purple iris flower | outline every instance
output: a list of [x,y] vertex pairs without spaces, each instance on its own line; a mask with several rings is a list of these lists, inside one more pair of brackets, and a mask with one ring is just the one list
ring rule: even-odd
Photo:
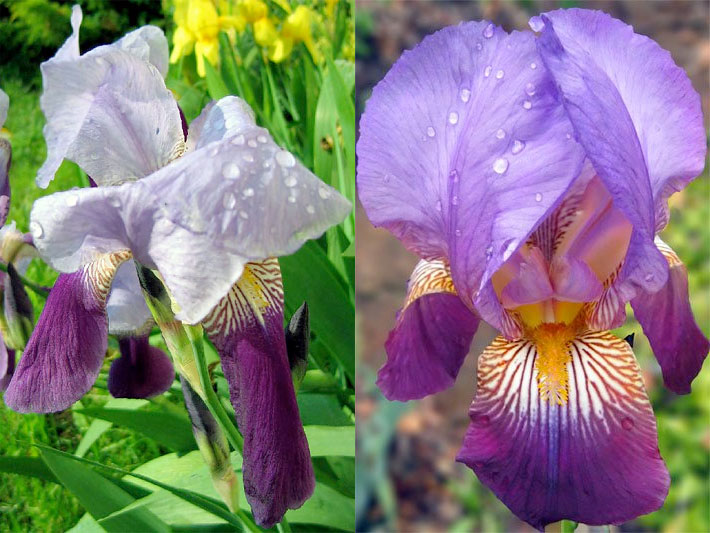
[[479,358],[476,396],[470,410],[471,424],[457,459],[467,465],[517,516],[537,528],[565,518],[589,524],[620,523],[660,508],[668,491],[669,475],[658,449],[656,424],[631,347],[607,331],[624,323],[626,302],[630,301],[661,366],[666,386],[677,393],[688,393],[708,351],[708,343],[694,321],[688,298],[687,272],[675,253],[656,236],[668,222],[667,198],[702,172],[706,148],[700,101],[686,75],[656,43],[602,12],[574,9],[549,12],[531,20],[534,32],[507,32],[487,22],[471,22],[439,31],[402,56],[374,90],[363,117],[358,148],[358,192],[371,222],[388,229],[421,259],[410,279],[406,301],[386,344],[388,360],[379,373],[378,384],[389,399],[409,400],[439,391],[453,384],[481,319],[502,332]]
[[[11,146],[7,139],[0,137],[0,262],[6,266],[7,272],[0,270],[0,391],[5,391],[13,374],[15,366],[15,352],[24,348],[33,320],[32,306],[18,274],[24,273],[30,261],[36,254],[31,237],[18,231],[14,222],[6,224],[11,194],[9,179],[9,171],[11,160]],[[0,128],[5,123],[9,105],[9,100],[6,94],[0,89]]]
[[[189,324],[201,324],[220,354],[244,444],[243,476],[245,491],[257,523],[269,527],[281,519],[287,508],[298,508],[312,493],[315,482],[306,439],[300,420],[286,349],[281,272],[276,256],[289,254],[348,215],[350,203],[305,168],[293,155],[277,146],[266,129],[256,126],[252,110],[243,100],[230,96],[207,106],[184,135],[180,111],[164,80],[168,62],[168,44],[161,30],[150,25],[134,31],[112,45],[101,46],[80,56],[77,37],[82,13],[76,5],[72,15],[73,34],[52,59],[42,64],[44,91],[40,102],[48,121],[44,131],[49,154],[36,179],[45,187],[64,158],[74,161],[93,178],[98,187],[57,193],[37,200],[31,214],[31,228],[39,253],[62,274],[53,289],[4,399],[14,410],[46,412],[67,408],[90,388],[99,372],[106,347],[107,319],[128,330],[140,329],[145,306],[133,262],[156,272],[169,292],[176,319]],[[132,393],[157,388],[168,368],[145,346],[127,346],[126,352],[111,368],[117,389]],[[139,369],[147,370],[152,383],[128,383]],[[116,297],[119,280],[121,289],[112,313],[111,298]]]

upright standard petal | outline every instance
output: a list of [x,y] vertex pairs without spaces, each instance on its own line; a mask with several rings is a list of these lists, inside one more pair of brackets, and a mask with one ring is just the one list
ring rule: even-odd
[[395,327],[390,333],[385,345],[388,360],[378,373],[377,384],[388,399],[403,401],[420,398],[441,391],[453,385],[478,326],[479,320],[459,299],[450,276],[448,265],[443,260],[427,261],[422,260],[416,266],[409,281],[407,295],[403,308],[399,311]]
[[168,43],[163,30],[155,26],[147,25],[130,32],[116,42],[112,46],[125,51],[136,57],[152,64],[160,73],[164,79],[167,75],[169,64],[169,50]]
[[[147,52],[149,60],[157,54],[149,43],[155,35],[144,29],[126,41],[120,41],[114,45],[101,46],[81,56],[63,53],[63,47],[55,57],[41,64],[44,91],[39,102],[48,121],[43,130],[48,149],[47,159],[38,172],[37,182],[40,187],[46,187],[64,158],[74,161],[100,185],[109,185],[141,178],[160,168],[181,153],[184,143],[179,112],[173,96],[166,88],[160,71],[143,57]],[[136,47],[144,51],[136,54]]]
[[687,270],[673,250],[657,236],[656,244],[668,261],[670,269],[668,281],[662,289],[654,293],[642,292],[631,301],[635,314],[651,344],[654,353],[661,367],[665,385],[677,394],[688,394],[691,390],[691,383],[700,371],[709,349],[710,345],[694,319],[689,299]]
[[[545,26],[540,43],[543,57],[547,63],[553,52],[548,46],[553,32],[567,55],[562,61],[579,64],[586,72],[575,88],[569,86],[572,79],[563,79],[574,67],[561,65],[554,59],[548,64],[553,74],[561,83],[564,96],[569,99],[568,106],[580,109],[569,113],[581,137],[585,134],[574,115],[583,112],[595,123],[602,135],[598,140],[612,153],[626,149],[615,144],[616,140],[639,147],[643,151],[655,207],[655,231],[660,231],[667,222],[667,198],[700,174],[704,166],[706,142],[700,98],[683,69],[677,66],[669,53],[648,37],[634,33],[633,28],[601,11],[577,9],[561,9],[535,18],[530,24],[537,30],[546,19],[552,22],[551,27]],[[632,121],[634,132],[621,126],[627,117]],[[623,137],[615,140],[613,130],[617,128]],[[613,98],[601,98],[609,94],[616,93]],[[615,106],[605,108],[600,105]]]
[[108,389],[112,396],[119,398],[147,398],[159,395],[169,389],[175,378],[175,372],[170,358],[161,350],[150,345],[147,334],[139,337],[126,337],[119,340],[119,344],[121,356],[112,363],[108,377]]
[[[74,271],[94,254],[129,248],[140,263],[159,270],[179,307],[178,319],[194,324],[202,320],[238,279],[246,262],[293,253],[308,239],[320,236],[328,227],[341,221],[351,209],[349,202],[296,161],[293,155],[279,148],[265,129],[252,126],[247,131],[243,130],[190,152],[166,167],[135,183],[60,193],[39,199],[33,207],[32,216],[36,245],[53,266],[62,271]],[[220,120],[221,107],[216,105],[215,120]]]
[[99,372],[107,347],[107,321],[105,311],[105,304],[111,282],[118,266],[130,257],[130,252],[125,251],[103,256],[75,273],[60,275],[50,293],[43,311],[21,358],[4,398],[7,405],[15,411],[44,413],[59,411],[68,408],[91,388]]
[[290,371],[283,328],[283,299],[280,269],[276,258],[257,263],[249,263],[245,268],[244,273],[230,292],[204,321],[205,331],[219,352],[224,373],[228,381],[239,428],[244,438],[243,463],[243,477],[245,492],[257,524],[268,528],[281,520],[286,510],[300,507],[313,492],[315,481],[307,442],[300,419]]
[[447,257],[459,295],[470,306],[475,293],[554,207],[580,171],[584,157],[580,146],[565,137],[572,130],[558,101],[555,86],[547,76],[535,49],[533,34],[515,32],[510,35],[486,22],[474,22],[444,29],[424,39],[413,51],[405,52],[374,90],[360,124],[361,132],[358,147],[358,192],[370,220],[377,226],[385,226],[411,250],[426,259]]
[[586,333],[571,341],[565,370],[568,395],[565,401],[550,401],[542,396],[538,376],[539,360],[543,355],[532,342],[522,340],[510,342],[499,336],[479,358],[477,394],[470,410],[471,423],[457,460],[471,467],[477,475],[516,515],[541,531],[547,524],[565,519],[596,525],[621,523],[660,508],[667,494],[670,478],[658,449],[655,418],[644,389],[639,369],[629,344],[608,333]]
[[665,201],[669,194],[681,188],[702,171],[706,148],[699,98],[683,71],[674,64],[669,54],[648,38],[633,33],[632,28],[600,12],[581,10],[559,10],[531,20],[532,28],[543,30],[537,43],[541,56],[561,90],[566,111],[575,129],[576,135],[616,204],[633,226],[629,250],[618,278],[625,284],[619,288],[627,300],[640,290],[655,292],[665,285],[668,275],[668,265],[653,243],[655,234],[667,221]]

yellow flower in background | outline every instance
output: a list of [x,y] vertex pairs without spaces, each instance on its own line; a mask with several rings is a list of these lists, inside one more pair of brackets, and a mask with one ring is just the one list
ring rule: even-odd
[[261,0],[242,0],[239,6],[242,17],[249,23],[253,24],[258,21],[266,18],[268,14],[268,9],[265,3]]
[[205,57],[212,65],[217,66],[219,61],[219,45],[218,36],[220,31],[236,30],[241,31],[245,28],[246,21],[242,16],[224,15],[220,16],[213,1],[209,0],[176,0],[174,18],[177,27],[173,36],[173,50],[170,57],[170,62],[175,63],[182,57],[189,54],[194,50],[197,62],[197,71],[199,76],[205,77]]
[[325,5],[326,5],[325,9],[326,15],[329,19],[333,19],[334,18],[335,8],[338,3],[339,0],[325,0]]

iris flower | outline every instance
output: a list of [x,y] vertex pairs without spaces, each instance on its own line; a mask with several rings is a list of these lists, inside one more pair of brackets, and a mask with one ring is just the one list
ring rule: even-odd
[[626,302],[630,302],[661,366],[666,386],[677,393],[688,393],[708,351],[708,343],[694,321],[689,302],[686,270],[674,252],[656,236],[668,222],[667,198],[702,172],[706,148],[700,101],[687,76],[655,42],[602,12],[575,9],[552,11],[530,20],[534,32],[507,32],[487,22],[471,22],[439,31],[402,56],[375,89],[363,115],[358,150],[358,184],[360,197],[371,222],[389,230],[422,259],[410,278],[406,300],[386,344],[388,359],[378,375],[378,385],[389,399],[409,400],[439,391],[453,383],[481,319],[502,333],[478,358],[477,394],[470,409],[471,423],[457,460],[466,464],[516,515],[538,529],[563,518],[590,524],[620,523],[660,508],[669,488],[669,475],[658,449],[656,423],[631,346],[608,331],[624,323]]
[[[168,43],[160,30],[146,25],[113,44],[79,54],[78,39],[81,11],[75,6],[72,18],[73,34],[53,58],[42,65],[44,88],[41,105],[47,119],[48,158],[36,177],[39,185],[46,185],[64,158],[73,160],[93,178],[98,187],[56,193],[37,200],[31,214],[31,228],[39,253],[62,273],[52,291],[5,396],[6,404],[18,411],[48,412],[67,408],[91,387],[100,369],[106,348],[106,301],[120,279],[126,319],[131,327],[142,321],[136,317],[144,306],[134,262],[155,272],[169,292],[177,321],[202,325],[219,352],[240,429],[244,437],[243,470],[245,490],[257,522],[268,527],[280,520],[287,508],[298,508],[312,493],[314,478],[306,439],[300,420],[287,356],[283,322],[283,289],[277,256],[294,252],[307,239],[317,237],[327,228],[345,217],[351,205],[304,167],[292,154],[279,148],[266,130],[255,125],[253,111],[239,98],[227,97],[206,107],[185,136],[178,106],[162,80],[168,64]],[[130,380],[130,368],[120,364],[121,380]],[[163,379],[157,371],[151,379]]]
[[[11,195],[9,177],[9,171],[11,160],[11,147],[7,139],[0,137],[0,263],[6,266],[6,271],[0,271],[0,392],[6,389],[13,374],[15,366],[15,352],[24,348],[30,333],[33,319],[32,307],[18,274],[24,272],[29,262],[36,254],[30,235],[26,235],[17,230],[14,222],[6,225]],[[0,129],[4,123],[7,115],[9,100],[6,94],[0,89]]]

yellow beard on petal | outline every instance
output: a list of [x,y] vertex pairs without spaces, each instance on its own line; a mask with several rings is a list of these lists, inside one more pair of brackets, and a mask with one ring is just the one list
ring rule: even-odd
[[535,362],[535,369],[537,373],[538,388],[542,399],[547,400],[552,404],[565,405],[568,400],[568,376],[567,365],[572,359],[570,348],[573,341],[579,332],[575,324],[555,323],[544,323],[526,332],[526,336],[536,345],[537,356]]

